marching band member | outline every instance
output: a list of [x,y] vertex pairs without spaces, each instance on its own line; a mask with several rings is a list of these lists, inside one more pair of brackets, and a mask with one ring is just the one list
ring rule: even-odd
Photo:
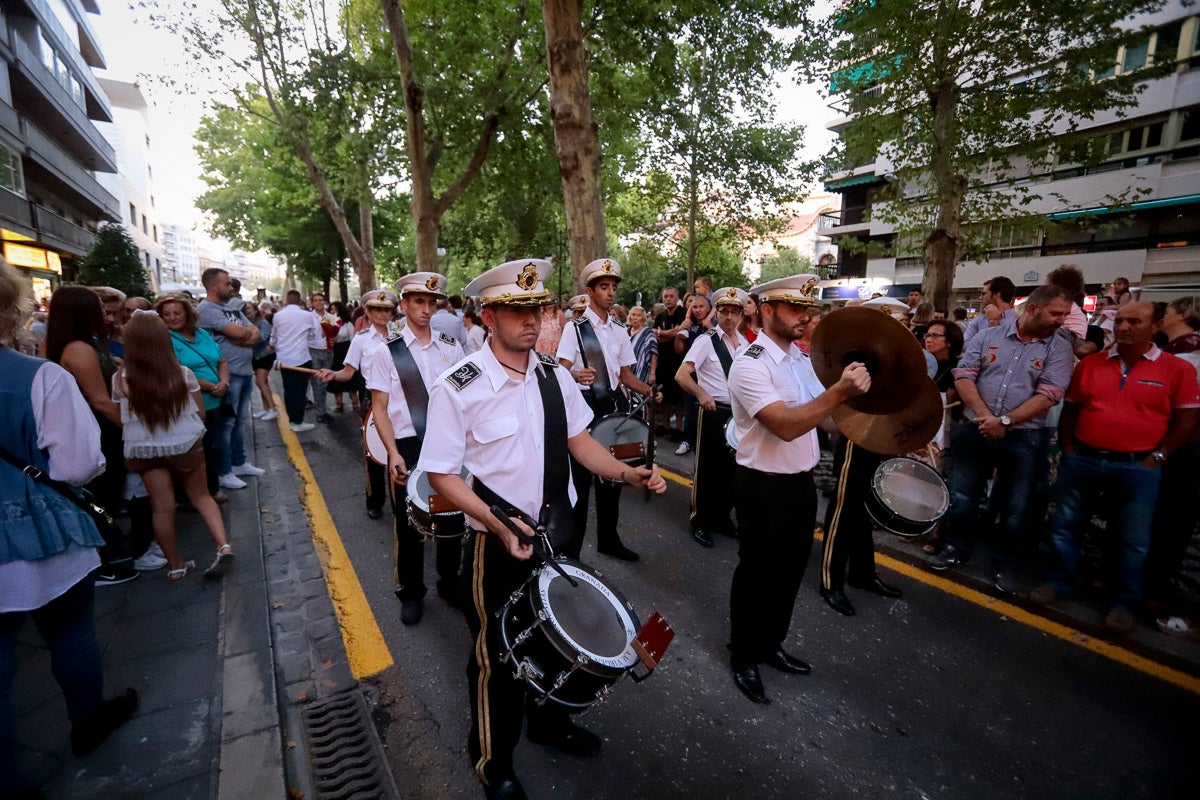
[[[341,369],[337,371],[326,369],[320,370],[315,376],[327,384],[333,381],[342,383],[351,381],[356,373],[360,372],[363,363],[380,344],[384,344],[391,336],[391,325],[397,301],[394,292],[386,289],[376,289],[365,293],[360,300],[369,321],[369,326],[356,334],[352,339]],[[387,490],[387,485],[384,467],[368,457],[364,457],[366,473],[366,505],[368,518],[380,519]],[[370,398],[368,394],[366,413],[370,413]]]
[[[544,521],[550,546],[567,554],[576,538],[571,513],[574,490],[570,476],[576,462],[600,478],[630,483],[662,493],[666,484],[654,468],[628,466],[617,460],[586,432],[594,416],[568,371],[549,356],[533,353],[541,322],[541,307],[552,301],[540,277],[552,269],[546,260],[509,261],[482,274],[465,291],[480,298],[483,320],[492,333],[484,347],[446,371],[431,388],[429,426],[439,433],[428,441],[419,460],[435,491],[464,512],[475,535],[468,534],[469,572],[472,602],[466,616],[475,641],[467,670],[473,720],[468,745],[475,770],[489,798],[522,798],[526,796],[513,771],[512,753],[520,737],[525,689],[510,665],[502,662],[496,613],[533,572],[531,545],[518,539],[489,509],[494,504],[508,511],[526,536],[533,532],[516,514]],[[561,706],[527,704],[529,738],[576,756],[594,755],[602,745],[598,736],[573,723]],[[471,487],[459,475],[464,465],[473,478]]]
[[[364,365],[364,377],[372,395],[372,413],[377,429],[388,452],[388,469],[395,526],[395,559],[396,595],[401,603],[401,623],[415,626],[422,617],[425,592],[423,537],[409,523],[406,504],[408,473],[418,461],[426,431],[426,421],[429,408],[429,389],[436,377],[464,356],[462,347],[454,338],[442,333],[434,334],[429,324],[439,298],[445,298],[446,277],[433,272],[416,272],[402,277],[395,284],[406,321],[405,330],[382,346],[377,346]],[[438,592],[451,606],[460,607],[458,576],[461,559],[461,542],[453,538],[440,538],[436,540],[438,583]]]
[[739,444],[733,494],[739,526],[739,557],[731,586],[731,664],[735,686],[754,702],[768,703],[758,667],[763,662],[787,673],[808,674],[810,666],[786,652],[784,646],[803,572],[812,545],[817,499],[811,472],[820,459],[815,427],[846,399],[868,392],[871,380],[865,366],[857,361],[845,367],[838,381],[826,391],[818,381],[807,356],[794,346],[808,319],[807,309],[820,305],[815,293],[817,276],[801,275],[770,281],[751,290],[759,295],[763,326],[761,336],[735,358],[728,380]]
[[725,441],[724,428],[733,413],[729,404],[728,376],[735,355],[750,342],[739,332],[749,294],[741,289],[726,286],[715,293],[718,327],[698,337],[689,350],[675,376],[680,387],[697,398],[699,405],[698,435],[689,520],[694,540],[705,547],[713,547],[713,531],[736,536],[736,529],[729,516],[733,506],[733,494],[729,489],[733,484],[735,459]]
[[[610,316],[609,311],[614,303],[621,270],[617,261],[605,258],[590,262],[581,273],[580,281],[586,288],[588,306],[583,315],[567,326],[558,346],[557,359],[580,386],[584,397],[594,414],[593,423],[605,415],[619,411],[624,399],[618,386],[623,385],[640,394],[649,396],[653,391],[652,387],[637,378],[632,369],[636,361],[626,327]],[[636,561],[639,555],[622,544],[617,531],[621,486],[596,478],[597,552],[627,561]],[[565,551],[567,556],[578,557],[586,531],[589,485],[593,483],[592,476],[584,466],[575,461],[571,464],[578,499],[575,506],[575,539]]]

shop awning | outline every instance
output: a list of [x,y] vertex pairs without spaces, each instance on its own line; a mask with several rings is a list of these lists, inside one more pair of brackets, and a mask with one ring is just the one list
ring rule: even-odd
[[1191,194],[1182,196],[1135,202],[1130,204],[1084,209],[1053,213],[1048,215],[1049,220],[1056,221],[1074,218],[1086,215],[1103,215],[1117,213],[1121,213],[1200,203],[1200,194]]

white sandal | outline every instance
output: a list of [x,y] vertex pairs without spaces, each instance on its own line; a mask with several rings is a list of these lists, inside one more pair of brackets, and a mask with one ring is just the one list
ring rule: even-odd
[[181,568],[168,570],[167,575],[169,581],[175,583],[181,582],[191,570],[197,566],[195,560],[186,560]]
[[1159,630],[1164,633],[1176,637],[1194,639],[1200,638],[1200,627],[1187,618],[1179,616],[1173,616],[1156,619],[1156,624]]
[[225,575],[232,563],[234,556],[230,545],[227,543],[218,549],[215,559],[208,569],[205,570],[204,574],[206,578],[219,578]]

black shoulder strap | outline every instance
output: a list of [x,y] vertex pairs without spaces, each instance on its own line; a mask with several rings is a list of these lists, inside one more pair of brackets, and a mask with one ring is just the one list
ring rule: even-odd
[[717,356],[726,378],[728,377],[732,364],[732,356],[723,340],[719,334],[719,329],[716,329],[711,335],[713,349]]
[[595,401],[604,402],[612,393],[606,362],[602,348],[595,330],[587,318],[583,317],[574,322],[584,360],[584,366],[593,368],[596,372],[592,387],[592,396]]
[[571,535],[573,524],[568,489],[570,470],[567,442],[567,421],[564,399],[556,376],[552,368],[540,367],[534,371],[537,376],[544,412],[544,461],[541,523],[545,524],[552,545],[557,547],[563,543],[565,537]]
[[423,441],[425,433],[428,402],[428,392],[414,358],[406,345],[401,335],[392,340],[388,344],[409,409],[417,437]]

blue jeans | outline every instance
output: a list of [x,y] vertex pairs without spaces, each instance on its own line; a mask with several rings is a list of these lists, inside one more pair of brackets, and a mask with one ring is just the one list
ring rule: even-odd
[[973,422],[965,422],[950,446],[950,460],[953,465],[949,484],[950,504],[945,523],[945,540],[968,557],[973,549],[974,532],[979,529],[978,509],[993,469],[996,473],[991,507],[999,509],[1001,521],[994,563],[996,567],[1009,567],[1017,561],[1023,543],[1030,497],[1034,481],[1039,473],[1037,462],[1042,452],[1042,435],[1040,430],[1009,429],[1003,438],[996,440],[986,439]]
[[231,375],[229,386],[225,399],[236,411],[236,416],[225,419],[224,437],[228,443],[221,454],[220,474],[228,474],[234,466],[241,466],[246,462],[246,458],[242,428],[244,421],[248,415],[251,396],[254,389],[254,379],[252,375]]
[[1119,526],[1121,547],[1118,571],[1119,590],[1114,605],[1134,610],[1141,602],[1144,564],[1149,547],[1151,528],[1157,500],[1161,473],[1159,468],[1147,469],[1132,461],[1107,461],[1077,452],[1063,455],[1058,469],[1057,506],[1050,530],[1057,562],[1050,578],[1058,593],[1067,594],[1073,586],[1079,561],[1078,529],[1088,518],[1088,500],[1103,492],[1106,504],[1118,511],[1116,520]]
[[205,424],[206,432],[203,438],[203,446],[205,454],[207,482],[210,493],[215,495],[219,490],[218,477],[222,473],[221,466],[229,463],[229,442],[225,427],[226,419],[219,405],[210,409],[206,409],[205,416]]
[[[28,613],[50,650],[52,672],[63,692],[69,717],[74,723],[99,711],[102,700],[101,654],[96,637],[93,616],[94,576],[89,575],[45,605]],[[19,785],[14,765],[14,723],[11,700],[15,663],[14,643],[26,616],[25,612],[0,613],[0,796],[5,796]]]

